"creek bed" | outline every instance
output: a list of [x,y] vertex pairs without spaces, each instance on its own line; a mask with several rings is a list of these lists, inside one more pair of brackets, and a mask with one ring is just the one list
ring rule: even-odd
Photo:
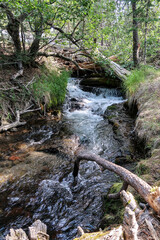
[[[99,228],[101,220],[103,216],[103,196],[106,195],[112,183],[116,181],[117,177],[106,169],[103,173],[97,163],[84,161],[81,165],[77,184],[75,184],[72,174],[73,166],[73,153],[79,145],[89,151],[93,152],[114,161],[119,154],[124,144],[120,139],[115,137],[112,124],[104,117],[106,109],[113,104],[121,104],[125,102],[119,90],[93,87],[89,92],[79,86],[79,79],[70,78],[68,85],[68,92],[66,102],[64,107],[62,120],[58,123],[51,121],[40,121],[28,127],[27,131],[23,130],[22,134],[19,133],[17,149],[15,146],[16,153],[21,150],[30,149],[20,162],[5,167],[3,175],[10,176],[6,182],[2,184],[0,195],[0,233],[2,239],[6,235],[11,227],[27,229],[28,226],[32,224],[34,220],[39,219],[47,225],[51,240],[55,239],[60,240],[71,240],[76,236],[77,230],[77,226],[81,226],[85,231],[93,231]],[[128,167],[134,167],[130,163]],[[14,132],[13,137],[17,135]],[[8,136],[8,141],[11,140]],[[125,145],[125,152],[127,150]]]

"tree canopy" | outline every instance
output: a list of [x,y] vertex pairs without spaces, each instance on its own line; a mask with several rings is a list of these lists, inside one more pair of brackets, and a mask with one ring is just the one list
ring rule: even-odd
[[[16,61],[21,61],[26,64],[35,62],[36,58],[41,55],[45,56],[51,52],[55,52],[54,57],[63,57],[63,48],[67,47],[71,47],[78,51],[89,51],[90,54],[94,54],[96,47],[108,57],[112,55],[117,55],[122,62],[128,62],[132,65],[132,60],[137,66],[139,59],[146,62],[146,58],[150,59],[159,54],[160,48],[159,28],[160,26],[160,14],[159,1],[147,0],[113,0],[34,0],[27,0],[23,1],[17,0],[4,0],[0,2],[1,19],[0,28],[0,42],[1,60],[3,64],[6,61],[10,61],[10,56]],[[58,54],[55,50],[58,49]]]

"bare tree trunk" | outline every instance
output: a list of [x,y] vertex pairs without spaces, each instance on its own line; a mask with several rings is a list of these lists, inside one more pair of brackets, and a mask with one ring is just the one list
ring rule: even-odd
[[132,6],[133,18],[133,57],[134,67],[137,67],[139,63],[138,54],[137,55],[138,51],[138,26],[137,15],[137,11],[136,4],[137,0],[132,0],[131,2]]
[[12,39],[13,40],[16,52],[16,54],[22,53],[21,52],[21,45],[19,33],[19,28],[20,24],[18,20],[16,19],[10,19],[10,20],[7,26],[7,30]]
[[77,152],[76,157],[73,174],[74,177],[78,176],[79,166],[81,160],[94,161],[105,169],[107,169],[119,175],[124,182],[131,186],[144,198],[146,202],[148,202],[151,207],[159,214],[160,214],[160,188],[156,188],[152,193],[151,191],[152,187],[140,178],[126,169],[113,163],[106,160],[102,158],[101,157],[91,153]]
[[43,18],[41,14],[39,18],[39,19],[35,21],[34,25],[35,29],[34,31],[35,33],[35,37],[29,49],[29,53],[34,62],[36,56],[39,50],[41,37],[43,32],[42,28],[43,22]]
[[25,36],[23,23],[21,23],[21,36],[22,40],[23,52],[25,52],[26,51],[25,46]]
[[149,10],[150,0],[148,0],[147,3],[146,15],[145,22],[145,33],[144,48],[144,62],[146,65],[146,60],[147,46],[147,38],[148,26],[148,22]]

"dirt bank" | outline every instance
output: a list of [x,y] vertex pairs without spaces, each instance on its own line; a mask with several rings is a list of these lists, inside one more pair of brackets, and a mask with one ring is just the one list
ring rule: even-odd
[[135,124],[135,128],[134,130],[137,137],[137,142],[142,151],[144,151],[146,158],[140,161],[138,165],[137,170],[138,174],[150,184],[156,186],[160,186],[160,106],[160,76],[154,79],[148,80],[142,83],[139,88],[134,95],[129,97],[129,106],[131,111],[137,108],[137,115]]

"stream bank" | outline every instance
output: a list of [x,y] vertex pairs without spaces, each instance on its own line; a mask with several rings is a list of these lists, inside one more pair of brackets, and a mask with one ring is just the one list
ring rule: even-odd
[[138,89],[134,94],[129,96],[129,100],[128,103],[130,111],[132,112],[136,109],[137,113],[134,130],[138,145],[141,146],[141,151],[143,151],[145,155],[145,159],[141,160],[138,164],[137,169],[138,174],[147,182],[152,185],[156,186],[160,186],[160,139],[159,135],[160,131],[160,118],[159,120],[160,110],[159,106],[160,102],[160,73],[159,76],[152,77],[148,78],[145,82],[141,83]]

